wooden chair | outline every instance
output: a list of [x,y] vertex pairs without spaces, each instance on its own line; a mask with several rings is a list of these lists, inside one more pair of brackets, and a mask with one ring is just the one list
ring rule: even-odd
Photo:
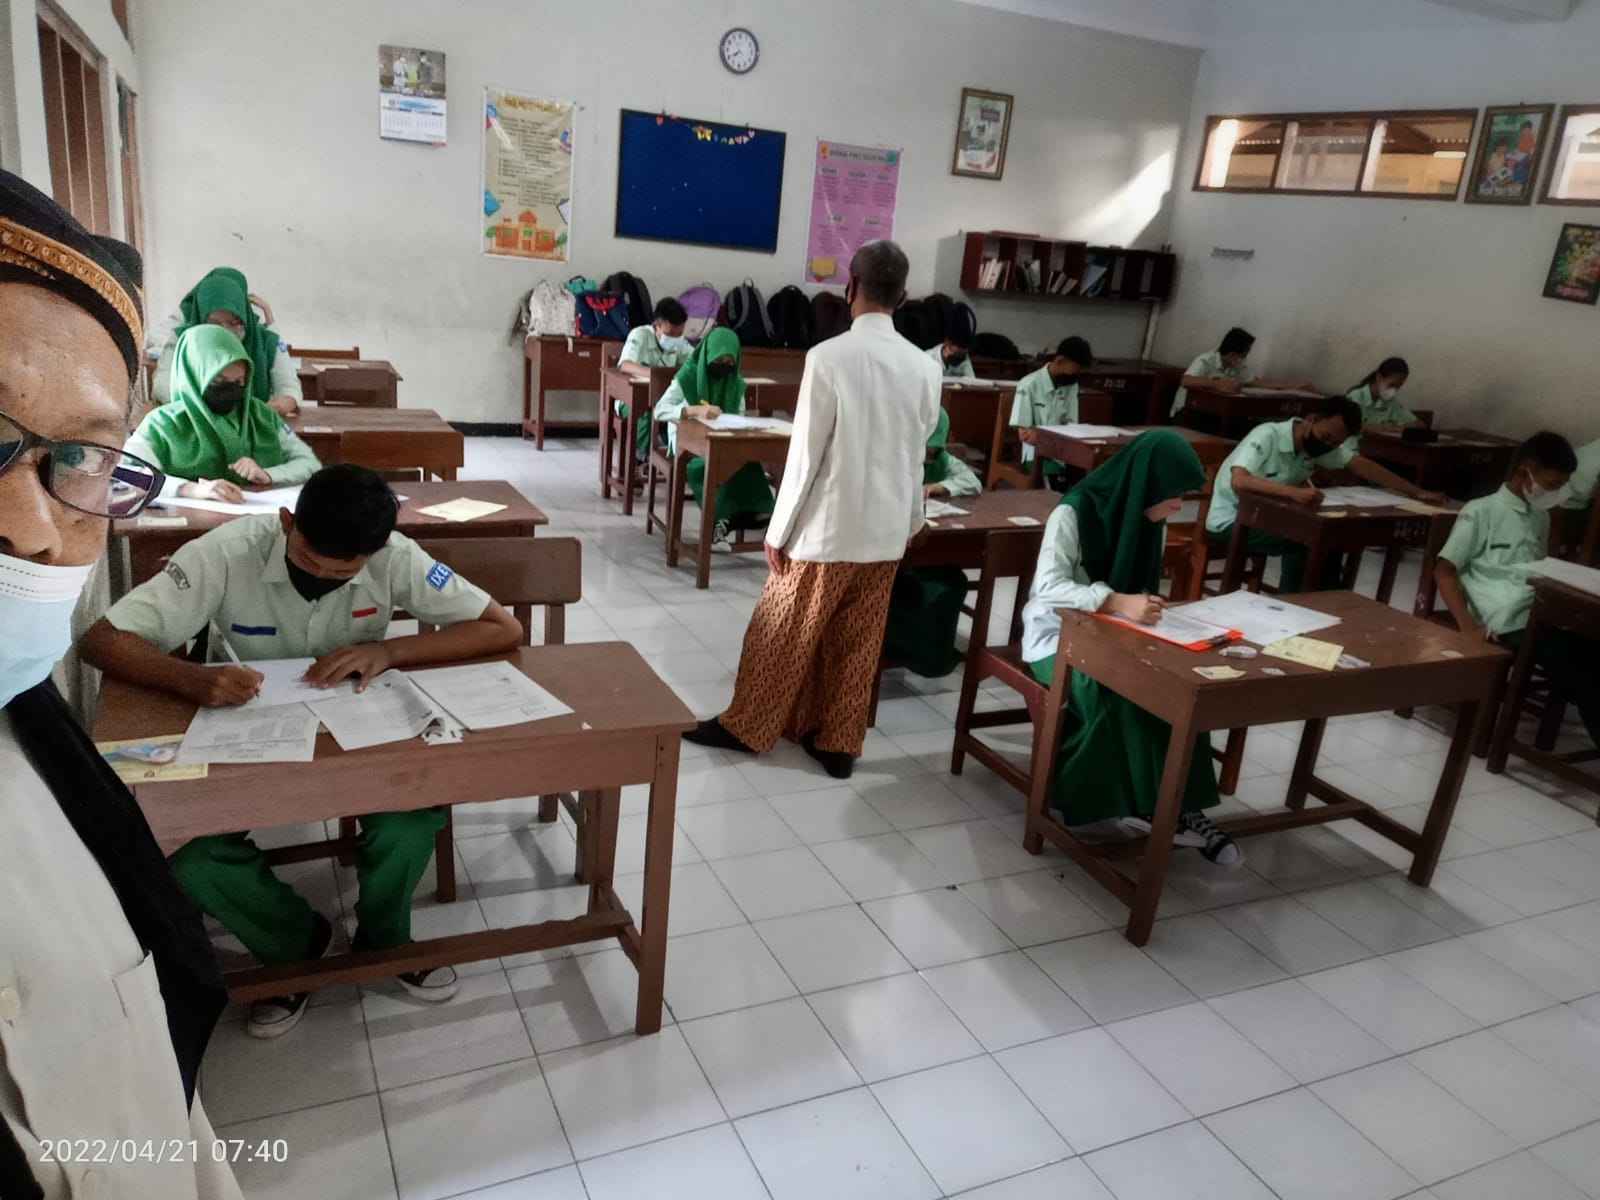
[[[663,502],[667,514],[657,516],[656,507],[657,483],[670,486],[672,461],[663,442],[662,422],[658,421],[652,412],[649,430],[649,452],[646,465],[646,533],[651,534],[659,526],[670,539],[671,527],[669,518],[674,499],[663,490]],[[685,502],[692,498],[685,478],[681,501]]]
[[332,348],[328,349],[288,346],[286,351],[290,357],[317,360],[329,360],[360,361],[362,356],[359,346],[343,349]]
[[[1227,542],[1218,543],[1210,537],[1205,527],[1213,492],[1208,488],[1202,498],[1194,535],[1190,541],[1191,560],[1187,573],[1192,599],[1198,599],[1207,594],[1214,595],[1219,594],[1229,547]],[[1245,586],[1247,590],[1258,593],[1263,590],[1267,555],[1251,554],[1246,559]]]
[[985,482],[985,490],[996,490],[1003,485],[1023,490],[1034,487],[1032,465],[1022,461],[1022,444],[1016,427],[1010,426],[1003,411],[995,427],[988,457],[988,467]]
[[[577,538],[539,538],[531,537],[423,539],[417,542],[424,552],[482,588],[514,614],[522,627],[524,644],[533,645],[533,608],[543,608],[543,644],[563,644],[565,639],[565,606],[581,601],[581,546]],[[275,863],[335,857],[347,865],[352,862],[357,838],[356,818],[344,817],[337,837],[270,850],[267,861]],[[446,806],[444,826],[435,837],[437,896],[441,904],[455,901],[456,891],[452,811]],[[546,822],[556,820],[558,804],[567,808],[577,825],[578,863],[583,864],[589,815],[578,799],[569,794],[540,796],[539,819]]]

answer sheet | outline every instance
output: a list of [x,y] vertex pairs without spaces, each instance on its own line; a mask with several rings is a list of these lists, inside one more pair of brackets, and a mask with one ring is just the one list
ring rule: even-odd
[[1583,566],[1564,560],[1547,557],[1529,566],[1529,575],[1547,577],[1590,594],[1600,595],[1600,570]]
[[702,418],[702,423],[712,429],[721,431],[756,430],[783,433],[790,433],[793,427],[790,423],[774,417],[764,417],[725,413],[715,418]]
[[572,709],[509,663],[496,662],[416,671],[407,676],[436,704],[468,730],[489,729],[528,722],[571,713]]
[[1082,440],[1102,440],[1130,436],[1129,431],[1113,426],[1076,423],[1041,427],[1049,432]]
[[295,511],[301,491],[301,485],[245,492],[245,501],[239,504],[215,500],[175,496],[163,498],[157,503],[161,507],[174,506],[236,515],[269,513],[276,513],[280,507]]
[[1273,597],[1242,590],[1180,606],[1175,610],[1195,619],[1239,631],[1245,641],[1262,646],[1268,645],[1337,625],[1338,618]]
[[1188,611],[1190,605],[1164,609],[1155,624],[1142,624],[1117,616],[1106,616],[1107,620],[1187,648],[1200,644],[1217,644],[1228,640],[1229,627],[1221,627],[1195,616]]
[[177,761],[181,763],[226,763],[307,762],[313,759],[318,719],[303,703],[262,709],[240,708],[203,708],[197,711],[180,744]]
[[1406,503],[1407,497],[1379,488],[1360,486],[1323,488],[1324,508],[1354,507],[1359,508],[1393,507]]
[[350,751],[416,737],[441,716],[428,698],[402,672],[391,670],[380,675],[362,692],[322,699],[307,706],[326,727],[343,750]]
[[[242,707],[262,709],[285,705],[310,703],[344,695],[354,695],[356,685],[353,680],[343,682],[331,688],[314,687],[303,679],[305,673],[316,661],[310,658],[243,661],[239,664],[254,670],[263,675],[258,695]],[[210,664],[215,667],[232,664]]]
[[953,504],[937,499],[929,498],[924,500],[924,517],[935,519],[969,515],[969,510],[960,508]]

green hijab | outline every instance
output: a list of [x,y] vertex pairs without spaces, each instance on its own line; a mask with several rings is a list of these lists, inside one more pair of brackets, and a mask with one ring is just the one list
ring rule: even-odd
[[948,412],[941,407],[935,430],[927,440],[926,446],[939,452],[933,456],[925,459],[923,478],[924,485],[942,483],[947,479],[950,472],[950,456],[946,448],[950,421]]
[[1107,583],[1119,594],[1152,593],[1158,589],[1165,538],[1165,522],[1151,522],[1144,517],[1145,508],[1204,487],[1206,474],[1194,450],[1180,435],[1170,430],[1160,429],[1144,432],[1065,495],[1062,503],[1077,509],[1083,566],[1094,581]]
[[204,323],[211,312],[226,309],[244,322],[244,332],[241,339],[253,368],[250,395],[262,400],[270,399],[271,371],[280,342],[278,335],[267,328],[249,302],[246,278],[238,269],[223,267],[209,271],[180,302],[181,323],[179,333]]
[[[678,370],[675,380],[689,405],[711,404],[726,412],[736,414],[743,412],[744,381],[738,369],[742,349],[737,334],[730,329],[718,326],[712,329],[699,343],[689,358]],[[706,367],[714,360],[724,355],[732,355],[734,371],[720,380],[710,379]]]
[[[180,334],[172,365],[172,401],[152,411],[139,430],[155,452],[160,467],[169,474],[186,480],[219,479],[244,483],[227,468],[240,457],[249,456],[265,469],[280,465],[284,459],[281,442],[282,418],[262,400],[251,395],[248,382],[255,371],[249,355],[239,339],[222,326],[200,323]],[[219,416],[208,407],[203,398],[206,389],[225,368],[237,360],[246,363],[246,400],[228,416]]]

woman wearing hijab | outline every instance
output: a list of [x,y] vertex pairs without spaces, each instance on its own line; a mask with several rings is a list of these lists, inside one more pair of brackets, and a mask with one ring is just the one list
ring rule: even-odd
[[[104,552],[108,518],[133,516],[147,503],[160,472],[121,452],[142,332],[139,255],[129,246],[92,235],[44,195],[14,175],[0,170],[0,527],[0,917],[0,1192],[6,1200],[63,1200],[95,1194],[131,1200],[239,1200],[230,1168],[211,1155],[213,1132],[194,1090],[199,1066],[225,997],[201,919],[179,888],[133,797],[104,762],[49,678],[70,642],[73,608],[95,560]],[[199,1153],[78,1161],[45,1148],[79,1139],[115,1146],[191,1147]]]
[[253,307],[245,276],[235,268],[222,267],[210,271],[183,297],[178,314],[170,320],[171,332],[160,345],[151,397],[156,404],[165,404],[171,399],[174,381],[171,368],[177,339],[189,329],[204,324],[221,325],[241,341],[254,368],[250,394],[286,417],[297,413],[303,393],[295,367],[276,331],[261,319]]
[[[1185,494],[1203,488],[1207,476],[1189,443],[1168,429],[1143,433],[1064,496],[1047,523],[1031,593],[1024,609],[1023,657],[1036,678],[1047,684],[1053,678],[1060,623],[1056,608],[1103,612],[1148,625],[1158,621],[1163,602],[1157,597],[1165,539],[1165,520],[1177,511]],[[1069,721],[1056,761],[1052,801],[1069,827],[1115,818],[1139,832],[1149,832],[1172,727],[1081,672],[1073,674],[1069,691]],[[1231,866],[1244,860],[1238,845],[1201,811],[1221,803],[1207,736],[1196,739],[1175,844],[1198,847],[1210,862]]]
[[[672,422],[684,416],[711,419],[724,414],[743,414],[745,385],[738,369],[741,349],[737,335],[726,327],[715,327],[700,342],[656,404],[653,417],[660,422]],[[727,536],[731,530],[763,528],[774,510],[774,495],[760,464],[748,463],[717,489],[713,550],[724,553],[731,549]],[[688,464],[685,472],[696,503],[703,505],[705,462],[698,457]],[[667,424],[670,453],[676,454],[676,424]]]
[[[934,679],[948,674],[958,666],[962,658],[955,646],[959,620],[967,589],[967,577],[961,569],[953,567],[901,567],[895,574],[885,636],[885,657],[915,674]],[[949,414],[941,408],[934,433],[928,438],[922,488],[925,499],[980,495],[983,488],[974,471],[948,453]]]
[[321,466],[312,449],[286,426],[281,416],[252,394],[255,366],[245,346],[226,328],[205,322],[183,332],[173,353],[171,402],[149,412],[129,441],[129,451],[155,463],[169,477],[160,494],[238,502],[243,499],[241,485],[291,485],[304,482]]

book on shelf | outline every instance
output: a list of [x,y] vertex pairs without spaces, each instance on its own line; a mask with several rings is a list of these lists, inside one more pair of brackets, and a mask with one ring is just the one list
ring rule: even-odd
[[1089,263],[1086,268],[1080,294],[1086,297],[1098,296],[1105,287],[1107,267],[1104,263]]

